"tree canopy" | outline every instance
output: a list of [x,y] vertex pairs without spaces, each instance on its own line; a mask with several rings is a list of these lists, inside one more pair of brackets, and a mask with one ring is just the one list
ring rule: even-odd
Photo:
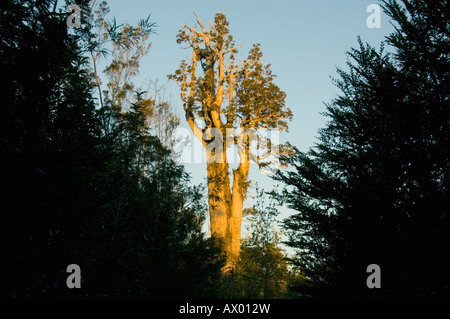
[[[292,118],[292,111],[285,106],[285,93],[275,84],[270,65],[263,62],[259,43],[250,50],[247,59],[238,61],[237,55],[239,46],[235,45],[226,16],[223,12],[216,14],[208,29],[204,22],[196,15],[198,28],[184,25],[177,35],[177,43],[187,45],[192,52],[192,57],[181,61],[180,66],[169,78],[178,83],[186,119],[192,131],[204,146],[207,162],[209,212],[211,223],[211,233],[221,241],[229,259],[228,265],[232,265],[239,255],[241,236],[242,210],[250,182],[248,178],[251,159],[261,168],[267,167],[279,158],[280,154],[288,154],[289,145],[272,145],[268,131],[272,130],[287,131],[287,120]],[[239,159],[239,166],[232,170],[232,183],[230,177],[227,148],[236,146]],[[259,152],[253,152],[256,143]]]
[[[189,50],[189,55],[168,78],[179,85],[183,116],[206,152],[206,184],[195,185],[177,155],[182,147],[175,133],[181,122],[174,103],[165,95],[165,85],[153,78],[146,86],[137,80],[143,58],[149,55],[158,26],[149,14],[134,24],[110,19],[107,1],[76,0],[82,15],[79,29],[67,25],[69,1],[45,0],[7,0],[0,2],[0,88],[2,105],[0,109],[0,181],[2,185],[0,220],[0,298],[145,298],[152,299],[243,298],[268,299],[334,297],[403,297],[449,298],[449,240],[450,105],[449,32],[450,10],[447,0],[382,0],[382,7],[396,28],[377,49],[358,38],[358,45],[348,51],[347,67],[338,69],[334,82],[341,93],[325,105],[328,122],[319,130],[317,143],[304,153],[288,144],[274,145],[269,132],[286,132],[293,114],[286,104],[286,93],[279,87],[270,64],[263,60],[262,45],[255,43],[241,59],[224,12],[216,14],[208,25],[196,15],[196,26],[184,25],[174,39]],[[253,205],[243,206],[251,194],[250,160],[265,170],[285,165],[287,169],[272,176],[284,189],[278,193],[257,190]],[[81,289],[69,288],[67,266],[75,264],[81,268]],[[370,285],[370,268],[381,271],[381,290]],[[281,204],[287,204],[295,212],[279,223]],[[229,147],[237,152],[239,163],[231,168],[226,152]],[[207,216],[210,216],[211,236],[206,233]],[[243,220],[248,232],[240,236]],[[294,254],[287,253],[282,244],[289,245]]]
[[[293,167],[292,171],[279,174],[276,178],[292,188],[285,193],[285,200],[298,212],[284,222],[290,235],[289,244],[299,249],[296,262],[316,284],[315,295],[340,296],[448,296],[449,276],[447,271],[449,246],[446,236],[450,229],[448,210],[449,200],[449,76],[449,9],[444,1],[422,1],[418,0],[397,2],[389,0],[383,2],[385,12],[393,19],[395,30],[378,50],[359,40],[359,47],[348,51],[348,70],[338,69],[339,78],[334,81],[342,93],[327,106],[328,123],[319,133],[319,143],[307,152],[299,152],[297,156],[289,159]],[[374,263],[380,266],[382,274],[382,289],[366,289],[366,267]],[[387,54],[384,49],[387,44],[394,50]]]
[[[215,294],[215,279],[223,266],[221,253],[211,239],[206,239],[201,230],[206,212],[200,186],[189,186],[189,177],[182,166],[172,160],[171,153],[151,131],[147,121],[146,102],[142,92],[134,92],[128,106],[123,98],[122,108],[117,108],[111,97],[116,95],[116,86],[108,86],[103,104],[93,97],[98,83],[92,84],[86,45],[91,29],[86,28],[74,33],[68,33],[65,15],[54,6],[54,1],[6,1],[1,4],[1,68],[2,72],[1,149],[2,184],[7,186],[2,193],[2,208],[0,230],[2,255],[0,296],[8,298],[77,297],[89,298],[134,297],[168,298],[173,297],[207,297]],[[73,263],[80,265],[84,288],[75,292],[66,287],[66,267]],[[80,2],[79,6],[88,6],[87,2]]]

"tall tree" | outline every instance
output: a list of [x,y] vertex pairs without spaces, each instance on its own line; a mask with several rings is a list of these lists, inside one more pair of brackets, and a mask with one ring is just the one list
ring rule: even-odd
[[[291,187],[285,194],[292,208],[299,211],[284,222],[290,236],[289,244],[298,249],[298,263],[319,289],[315,293],[330,296],[368,296],[372,294],[386,296],[441,296],[449,294],[448,256],[450,249],[446,234],[450,231],[449,204],[450,132],[448,126],[450,120],[449,91],[449,30],[450,12],[446,1],[404,0],[400,3],[393,0],[384,0],[384,11],[392,18],[396,29],[386,40],[394,52],[389,54],[377,50],[359,40],[359,48],[349,51],[348,71],[338,70],[340,77],[336,82],[342,93],[331,103],[327,105],[328,124],[321,130],[318,144],[305,153],[301,152],[289,161],[295,170],[278,174],[276,178]],[[375,263],[381,267],[381,289],[370,289],[366,286],[367,266]]]
[[[199,29],[185,25],[180,31],[177,37],[177,42],[187,44],[192,53],[192,57],[182,61],[179,69],[169,77],[179,85],[186,119],[195,136],[200,140],[206,152],[209,208],[211,231],[214,236],[221,239],[230,263],[239,255],[243,203],[249,183],[248,179],[250,160],[254,160],[261,168],[269,165],[268,158],[276,156],[285,151],[283,147],[275,147],[269,143],[266,135],[260,132],[277,129],[282,131],[287,129],[287,119],[293,115],[285,105],[285,94],[274,82],[274,77],[269,66],[263,63],[260,45],[254,45],[246,60],[239,62],[236,56],[238,49],[229,32],[227,19],[223,13],[218,13],[209,25],[209,30],[198,16],[196,16]],[[239,156],[239,165],[232,173],[232,186],[226,149],[236,145]],[[252,141],[260,145],[260,154],[254,154],[251,150]]]

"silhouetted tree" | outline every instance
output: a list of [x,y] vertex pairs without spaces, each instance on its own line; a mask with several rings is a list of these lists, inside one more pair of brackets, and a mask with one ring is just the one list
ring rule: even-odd
[[[96,109],[91,78],[86,71],[88,62],[83,44],[91,28],[82,23],[82,28],[75,32],[68,32],[66,21],[68,14],[59,9],[56,1],[22,1],[8,0],[0,4],[0,63],[2,100],[0,137],[2,198],[2,209],[0,215],[0,248],[2,255],[0,266],[0,296],[10,298],[61,297],[88,298],[111,297],[213,297],[223,261],[220,251],[212,240],[206,240],[201,230],[206,210],[200,187],[189,186],[189,177],[182,167],[171,160],[170,151],[163,146],[158,138],[150,134],[145,111],[147,102],[138,91],[134,103],[125,111],[110,107]],[[82,289],[68,289],[66,285],[66,267],[74,263],[81,267]],[[84,9],[89,8],[88,1],[76,1]],[[103,121],[105,112],[109,112],[109,122]]]
[[[408,296],[449,296],[449,243],[446,237],[450,230],[449,215],[449,152],[450,148],[449,63],[449,7],[446,1],[405,0],[400,3],[392,0],[385,0],[383,9],[392,18],[396,29],[385,41],[393,47],[393,54],[378,51],[359,40],[359,48],[349,51],[348,71],[338,70],[339,78],[336,82],[342,93],[331,103],[327,105],[327,115],[330,119],[325,128],[321,129],[317,145],[305,153],[301,152],[289,160],[295,170],[278,174],[277,178],[290,187],[285,193],[287,202],[298,212],[284,222],[290,237],[289,244],[298,249],[297,263],[312,280],[316,289],[312,294],[318,296],[356,297],[379,296],[399,297]],[[368,289],[366,285],[366,267],[374,263],[381,267],[381,289]]]
[[[66,16],[57,13],[52,1],[4,1],[1,5],[1,90],[3,94],[1,111],[1,182],[5,187],[3,194],[0,232],[3,257],[1,273],[2,291],[11,296],[27,296],[39,293],[44,294],[52,286],[44,284],[56,267],[58,275],[65,271],[58,259],[52,257],[53,250],[63,232],[65,236],[60,245],[69,244],[72,234],[78,230],[92,203],[83,196],[91,191],[92,170],[95,166],[98,129],[93,102],[90,93],[89,84],[80,68],[84,61],[74,39],[67,36]],[[72,262],[68,258],[65,267]]]

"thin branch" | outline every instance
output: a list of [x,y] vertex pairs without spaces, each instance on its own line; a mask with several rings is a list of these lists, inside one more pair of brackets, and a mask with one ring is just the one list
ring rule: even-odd
[[206,34],[206,33],[203,22],[202,21],[198,15],[194,12],[194,16],[195,15],[197,19],[197,23],[199,24],[201,28],[203,33]]
[[244,45],[240,45],[236,46],[226,51],[224,54],[225,55],[229,53],[234,50],[235,50],[243,46]]
[[193,28],[188,26],[184,26],[191,31],[193,33],[199,37],[200,37],[204,36]]

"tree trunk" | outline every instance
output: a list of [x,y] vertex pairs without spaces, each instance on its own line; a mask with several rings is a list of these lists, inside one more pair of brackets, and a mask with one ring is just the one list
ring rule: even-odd
[[208,190],[208,197],[211,231],[212,236],[221,239],[223,242],[224,248],[226,248],[226,243],[228,224],[229,206],[227,198],[229,198],[229,181],[227,171],[225,171],[225,163],[208,163],[207,166]]
[[249,168],[249,163],[241,163],[238,169],[234,170],[233,173],[232,200],[231,210],[228,221],[230,234],[231,234],[230,242],[229,255],[229,260],[233,262],[238,258],[240,249],[241,239],[240,237],[241,233],[242,216],[243,206],[245,195],[247,179]]
[[[239,255],[241,240],[241,229],[243,204],[247,187],[247,179],[250,165],[249,161],[248,150],[240,152],[241,163],[238,168],[233,171],[233,178],[232,193],[230,189],[229,166],[227,162],[226,154],[224,151],[221,157],[222,163],[213,162],[210,157],[207,165],[208,183],[208,192],[211,234],[220,240],[223,248],[227,256],[227,264],[225,269],[229,269],[236,261]],[[207,153],[207,157],[212,155]]]

